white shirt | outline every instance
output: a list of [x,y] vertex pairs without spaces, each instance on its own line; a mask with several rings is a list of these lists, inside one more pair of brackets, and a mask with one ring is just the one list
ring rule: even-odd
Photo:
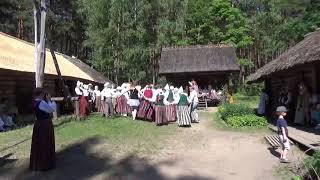
[[101,94],[102,100],[105,96],[105,98],[112,98],[113,94],[112,89],[108,88],[106,88],[102,90]]
[[101,96],[101,91],[99,90],[94,90],[95,97],[96,96]]
[[115,98],[117,98],[121,96],[121,92],[120,91],[116,91],[113,96]]
[[190,92],[189,101],[190,103],[194,102],[192,103],[198,103],[199,102],[198,98],[198,94],[197,91],[193,90]]
[[85,89],[83,89],[83,96],[87,97],[88,95],[89,97],[89,91]]
[[76,87],[75,90],[76,95],[81,96],[82,94],[82,92],[79,87]]

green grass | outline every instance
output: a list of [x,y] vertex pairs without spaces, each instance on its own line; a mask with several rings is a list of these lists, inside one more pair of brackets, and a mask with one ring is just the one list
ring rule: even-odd
[[[142,121],[134,121],[129,118],[120,117],[112,119],[106,119],[97,114],[94,114],[83,121],[65,120],[61,120],[54,122],[55,126],[56,150],[59,151],[72,144],[92,137],[98,137],[106,142],[109,151],[113,151],[144,152],[142,153],[151,152],[156,147],[160,147],[162,140],[165,140],[177,130],[177,126],[173,124],[166,126],[158,127],[153,123]],[[23,128],[3,133],[0,133],[0,157],[11,152],[17,159],[29,157],[30,147],[32,132],[32,124]],[[11,146],[24,140],[27,141],[12,147]],[[9,149],[2,151],[9,146]]]
[[246,104],[252,108],[257,108],[258,106],[259,100],[259,96],[246,96],[239,94],[235,94],[234,99],[235,99],[235,103],[239,103]]

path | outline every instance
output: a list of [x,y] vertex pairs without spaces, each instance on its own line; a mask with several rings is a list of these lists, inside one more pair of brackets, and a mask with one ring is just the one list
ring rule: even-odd
[[50,180],[58,179],[62,180],[67,179],[84,180],[88,179],[135,180],[219,180],[273,180],[278,178],[273,176],[275,167],[279,165],[278,159],[268,151],[268,147],[264,142],[262,133],[242,133],[225,131],[214,129],[210,123],[212,123],[212,114],[206,113],[200,113],[201,122],[192,126],[191,128],[179,128],[176,134],[164,143],[162,149],[152,154],[143,155],[133,152],[121,155],[107,154],[108,144],[95,138],[89,139],[83,142],[76,144],[57,154],[58,164],[55,170],[44,173],[34,173],[26,170],[26,165],[23,165],[15,170],[4,175],[1,179],[40,179]]
[[186,175],[196,177],[202,177],[210,179],[225,180],[243,179],[248,180],[252,179],[257,180],[262,179],[260,180],[277,179],[273,176],[274,172],[274,169],[279,163],[277,158],[270,154],[268,147],[263,141],[263,135],[259,133],[251,134],[223,131],[210,128],[213,115],[201,113],[201,123],[193,126],[191,129],[185,129],[184,133],[176,137],[175,141],[164,151],[161,157],[155,159],[155,162],[167,161],[174,159],[175,162],[172,166],[164,164],[160,165],[161,172],[165,173],[168,177],[173,178],[183,175]]

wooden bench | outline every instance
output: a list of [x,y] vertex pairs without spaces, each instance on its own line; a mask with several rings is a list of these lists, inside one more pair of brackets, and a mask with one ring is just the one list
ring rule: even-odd
[[276,149],[282,146],[281,145],[281,144],[277,135],[267,135],[269,136],[265,136],[266,141],[272,146],[272,148]]

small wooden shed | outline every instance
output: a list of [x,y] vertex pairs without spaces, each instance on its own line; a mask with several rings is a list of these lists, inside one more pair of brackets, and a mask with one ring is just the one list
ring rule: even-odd
[[204,88],[206,86],[210,84],[215,88],[219,88],[224,84],[228,83],[228,80],[232,73],[239,73],[239,65],[237,64],[237,60],[235,50],[233,47],[225,45],[210,45],[202,46],[198,46],[193,46],[169,48],[164,48],[161,54],[161,59],[159,63],[159,74],[166,77],[167,81],[171,82],[178,85],[186,85],[191,79],[195,79],[200,87]]
[[[0,98],[7,98],[16,105],[20,114],[28,113],[32,112],[31,104],[32,92],[35,86],[35,77],[34,44],[21,40],[1,32],[0,33]],[[94,85],[101,85],[109,80],[95,70],[78,59],[56,52],[56,55],[60,70],[63,77],[70,90],[71,95],[73,95],[76,82],[79,80],[85,83],[91,83]],[[49,50],[46,50],[45,79],[44,87],[49,90],[52,96],[62,96],[62,87],[59,87],[59,82],[53,60]]]
[[286,51],[277,58],[268,63],[247,78],[247,83],[265,82],[265,87],[270,97],[271,102],[269,108],[271,112],[275,109],[278,104],[277,100],[278,100],[281,89],[285,86],[293,95],[293,102],[296,103],[298,94],[298,85],[302,82],[308,86],[313,93],[320,94],[320,30],[318,30],[309,34],[300,42]]

